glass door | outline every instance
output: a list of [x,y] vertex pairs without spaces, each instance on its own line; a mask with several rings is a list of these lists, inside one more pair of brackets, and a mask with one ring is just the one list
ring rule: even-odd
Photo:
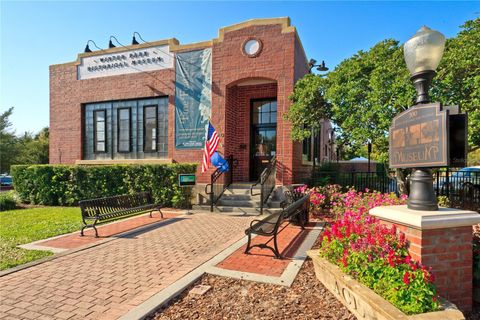
[[252,181],[256,181],[260,176],[265,167],[268,165],[269,161],[276,153],[276,142],[277,106],[276,99],[263,99],[261,100],[252,100],[251,103],[252,112],[251,139],[251,144],[250,177]]

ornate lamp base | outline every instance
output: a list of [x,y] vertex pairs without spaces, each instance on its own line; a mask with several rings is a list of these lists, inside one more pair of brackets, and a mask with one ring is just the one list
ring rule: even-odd
[[411,182],[410,187],[410,192],[409,197],[407,201],[407,208],[410,209],[415,210],[434,211],[438,210],[438,205],[433,186],[433,179],[431,169],[422,168],[420,169],[415,169],[410,179]]

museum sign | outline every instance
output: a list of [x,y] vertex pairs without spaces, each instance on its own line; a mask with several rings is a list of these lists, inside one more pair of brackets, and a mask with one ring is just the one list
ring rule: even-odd
[[461,114],[458,106],[448,107],[443,107],[438,103],[432,103],[428,104],[419,104],[412,107],[398,115],[393,120],[389,135],[390,143],[390,168],[412,168],[429,167],[460,166],[465,163],[466,141],[466,114]]
[[82,57],[78,66],[78,80],[118,75],[159,70],[173,68],[173,54],[169,52],[169,45],[160,46],[127,51],[123,52],[119,52]]

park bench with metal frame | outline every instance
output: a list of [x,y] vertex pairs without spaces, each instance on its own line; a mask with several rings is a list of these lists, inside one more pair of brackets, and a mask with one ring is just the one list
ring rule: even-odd
[[[307,214],[308,216],[309,195],[306,195],[286,207],[280,212],[274,213],[261,220],[256,219],[251,222],[249,228],[245,230],[245,233],[248,237],[248,241],[245,252],[247,255],[252,247],[256,247],[269,249],[274,253],[276,258],[282,258],[278,248],[277,237],[280,232],[287,227],[292,220],[297,219],[300,223],[302,230],[305,229],[306,219]],[[251,245],[251,240],[252,234],[272,237],[265,243]],[[288,221],[288,224],[282,227],[284,221]],[[268,245],[273,239],[273,247]]]
[[[150,217],[152,217],[152,211],[159,211],[162,218],[163,218],[163,214],[161,210],[162,205],[154,203],[149,192],[142,192],[140,193],[115,196],[84,200],[80,201],[79,205],[81,209],[82,218],[84,225],[81,230],[81,236],[84,236],[84,229],[91,226],[95,231],[95,236],[98,237],[98,232],[96,226],[99,221],[110,220],[116,218],[150,211]],[[93,223],[87,223],[87,221],[93,221]]]

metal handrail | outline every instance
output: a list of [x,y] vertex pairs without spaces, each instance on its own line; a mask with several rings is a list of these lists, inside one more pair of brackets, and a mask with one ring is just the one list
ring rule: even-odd
[[[237,160],[233,158],[233,155],[230,155],[227,159],[229,166],[229,171],[223,172],[219,169],[215,170],[211,175],[211,182],[205,186],[205,194],[209,195],[210,201],[210,212],[212,212],[218,201],[225,191],[231,184],[233,181],[233,170],[236,166],[238,162]],[[227,178],[223,185],[217,184],[216,183],[222,176]]]
[[[263,208],[275,187],[276,177],[276,158],[274,155],[270,160],[268,165],[262,172],[258,180],[251,186],[250,191],[251,196],[260,195],[260,214],[263,214]],[[255,193],[254,195],[253,189],[260,183],[260,193]]]

